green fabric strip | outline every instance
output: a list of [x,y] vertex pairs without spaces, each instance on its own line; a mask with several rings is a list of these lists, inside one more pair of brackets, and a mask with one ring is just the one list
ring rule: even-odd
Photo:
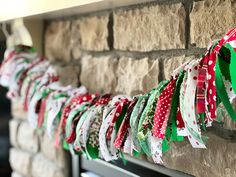
[[76,127],[76,138],[75,142],[78,147],[80,147],[81,152],[84,154],[86,154],[86,153],[83,149],[80,143],[80,138],[79,134],[80,136],[80,131],[83,124],[83,123],[87,117],[87,116],[89,112],[89,110],[86,110],[82,115]]
[[95,159],[99,157],[99,130],[101,126],[102,122],[102,118],[103,114],[104,106],[100,106],[102,107],[97,107],[93,110],[96,111],[95,109],[97,109],[97,112],[94,119],[92,124],[91,125],[88,135],[88,139],[86,144],[86,148],[85,148],[88,159]]
[[199,116],[201,122],[201,126],[204,131],[206,131],[205,118],[205,113],[200,113]]
[[148,99],[150,94],[148,93],[146,93],[146,94],[138,96],[138,100],[132,112],[130,119],[130,125],[132,133],[131,132],[134,145],[136,148],[136,150],[133,150],[133,154],[135,157],[139,156],[142,152],[142,150],[140,146],[139,142],[137,138],[138,128],[138,124],[143,111],[145,109],[147,102]]
[[173,141],[183,141],[184,139],[184,137],[182,136],[178,136],[177,133],[177,123],[176,118],[179,102],[180,88],[183,81],[184,75],[185,75],[185,71],[183,69],[179,74],[179,76],[176,82],[176,84],[174,92],[172,99],[170,115],[169,118],[172,122],[171,122],[172,127],[172,131],[170,140]]
[[225,45],[225,46],[228,50],[229,48],[230,54],[230,62],[229,69],[231,82],[234,93],[236,93],[236,71],[235,73],[236,65],[236,53],[232,46],[228,43],[226,44]]
[[222,75],[219,64],[219,60],[221,59],[219,55],[216,63],[216,86],[217,94],[220,98],[223,104],[232,120],[236,120],[236,115],[230,102],[227,94],[226,89],[224,85],[224,83],[222,79]]
[[146,155],[150,156],[152,155],[148,143],[148,134],[152,129],[153,125],[153,121],[156,105],[158,98],[162,92],[169,82],[170,81],[164,80],[158,84],[157,88],[153,89],[149,98],[146,106],[140,120],[138,128],[138,132],[137,136],[141,147],[142,149],[146,154]]
[[72,123],[75,117],[75,116],[79,114],[79,112],[81,112],[87,108],[89,104],[88,102],[84,102],[86,103],[82,103],[79,108],[75,109],[70,112],[68,117],[66,121],[66,126],[65,130],[66,130],[65,132],[67,138],[69,136],[72,130],[71,129]]

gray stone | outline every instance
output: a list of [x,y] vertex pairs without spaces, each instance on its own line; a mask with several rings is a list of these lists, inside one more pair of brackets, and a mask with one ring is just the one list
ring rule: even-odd
[[9,158],[10,164],[13,170],[24,176],[30,176],[31,174],[31,168],[32,158],[32,154],[28,152],[23,151],[15,148],[11,148],[10,151],[10,156]]
[[236,148],[236,144],[229,140],[226,140],[217,136],[213,132],[208,131],[205,135],[209,138],[206,143],[207,149],[194,149],[191,145],[187,140],[182,142],[170,143],[170,150],[164,154],[163,160],[166,167],[180,171],[182,171],[186,173],[191,174],[197,177],[220,177],[224,176],[229,177],[236,176],[236,163],[235,158]]
[[117,83],[116,92],[121,93],[127,94],[132,96],[138,94],[146,92],[150,90],[158,84],[159,80],[159,60],[149,60],[148,58],[138,59],[136,59],[123,57],[119,59],[119,62],[117,72],[118,81]]
[[31,128],[27,121],[25,121],[21,123],[18,129],[18,140],[19,146],[23,149],[28,151],[34,153],[38,152],[39,148],[39,138],[36,132],[37,131]]
[[82,58],[81,63],[81,69],[80,80],[82,84],[83,85],[89,89],[89,91],[93,92],[110,93],[108,92],[114,93],[117,82],[116,76],[116,72],[117,64],[118,62],[116,58],[113,58],[109,56],[98,57],[94,57],[90,56],[87,55]]
[[52,139],[49,138],[45,132],[41,139],[41,151],[44,156],[48,159],[52,161],[54,163],[58,165],[59,167],[64,168],[68,168],[69,166],[69,162],[68,153],[70,152],[66,152],[62,147],[56,148],[55,145],[55,139],[52,138]]
[[114,25],[113,29],[114,35],[114,48],[122,50],[139,51],[165,50],[168,49],[179,49],[185,47],[185,18],[186,14],[183,5],[179,3],[175,4],[167,5],[159,5],[145,6],[141,8],[137,8],[133,10],[120,10],[114,13]]
[[20,120],[12,119],[9,123],[9,128],[10,142],[12,146],[17,147],[18,147],[18,142],[17,138],[18,132],[18,128],[20,124],[21,121]]
[[196,44],[197,47],[201,47],[205,48],[209,44],[211,40],[219,39],[223,37],[227,32],[231,28],[235,27],[236,23],[236,15],[235,13],[236,7],[234,2],[230,0],[206,0],[204,1],[194,2],[192,11],[190,15],[191,25],[190,31],[191,41],[192,44]]
[[46,30],[45,35],[45,53],[47,58],[51,61],[62,61],[69,62],[71,59],[71,53],[73,42],[71,36],[71,21],[55,21],[51,23],[50,23]]
[[38,154],[35,156],[34,157],[32,165],[32,176],[35,177],[68,177],[68,173],[67,170],[61,168],[56,165],[47,159],[41,154]]

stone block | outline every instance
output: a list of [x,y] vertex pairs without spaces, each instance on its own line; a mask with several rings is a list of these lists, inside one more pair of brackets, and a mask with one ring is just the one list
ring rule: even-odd
[[222,38],[226,34],[228,30],[236,26],[236,12],[235,14],[236,7],[234,1],[228,0],[204,0],[206,1],[202,1],[194,2],[192,11],[190,14],[190,19],[191,23],[190,32],[191,44],[195,44],[198,47],[206,48],[212,39],[213,40]]
[[18,119],[25,120],[27,119],[27,111],[26,113],[23,109],[23,104],[21,100],[19,99],[21,98],[18,98],[11,101],[11,114],[14,119]]
[[108,24],[109,18],[108,14],[103,16],[99,16],[87,17],[80,18],[72,22],[72,37],[75,45],[74,46],[72,51],[74,59],[80,57],[81,52],[80,49],[85,50],[101,51],[109,49],[108,44]]
[[[218,119],[222,121],[219,123],[222,123],[223,128],[227,130],[234,130],[235,132],[236,128],[236,121],[233,121],[226,110],[222,103],[218,105],[217,111]],[[236,100],[235,98],[232,102],[232,107],[233,105],[234,110],[236,110]]]
[[16,172],[12,172],[11,177],[24,177]]
[[183,55],[182,56],[167,58],[159,61],[162,63],[161,71],[159,71],[163,73],[163,78],[162,78],[163,80],[167,79],[171,79],[170,78],[174,71],[183,65],[185,62],[190,61],[197,58],[194,58],[194,56],[187,57]]
[[35,177],[68,177],[68,173],[66,169],[63,169],[59,167],[47,159],[41,154],[38,154],[35,156],[34,157],[32,165],[32,176]]
[[79,31],[80,27],[80,20],[76,20],[72,21],[71,29],[72,43],[73,45],[71,53],[72,51],[72,55],[73,59],[77,60],[81,58],[82,54],[81,45],[81,36]]
[[119,61],[117,71],[117,75],[118,79],[117,83],[116,92],[119,93],[127,94],[132,96],[138,94],[146,92],[150,90],[158,84],[160,72],[159,71],[159,60],[149,60],[148,58],[138,59],[136,59],[123,57],[119,59]]
[[56,71],[60,78],[60,83],[64,86],[66,86],[70,85],[74,87],[77,87],[79,82],[78,80],[79,76],[79,66],[73,65],[75,66],[69,65],[64,66],[58,65],[54,65],[54,67]]
[[176,49],[180,49],[185,47],[185,20],[186,16],[184,7],[180,2],[175,4],[167,5],[155,5],[145,6],[141,8],[137,8],[132,10],[119,10],[114,13],[114,25],[113,29],[114,37],[114,48],[122,50],[137,51],[148,51],[157,50]]
[[54,21],[48,25],[46,29],[45,36],[45,53],[47,58],[51,61],[60,61],[69,62],[71,59],[71,52],[73,44],[73,42],[71,36],[71,21]]
[[36,130],[31,127],[27,121],[25,121],[21,123],[18,129],[18,135],[17,137],[20,148],[26,150],[30,152],[34,153],[38,152],[39,148],[39,138],[37,133]]
[[96,57],[88,56],[89,55],[82,57],[81,64],[81,69],[80,80],[82,84],[83,85],[88,88],[89,92],[93,92],[110,93],[108,92],[114,93],[117,82],[116,73],[117,66],[118,60],[115,58],[108,56]]
[[197,177],[220,177],[225,176],[230,177],[236,175],[236,168],[235,170],[236,164],[235,158],[236,148],[236,143],[231,140],[227,140],[219,137],[212,132],[208,131],[205,135],[209,138],[206,143],[207,149],[196,149],[192,147],[189,141],[178,142],[170,144],[170,150],[163,156],[164,165],[169,168],[178,170],[186,173],[191,174]]
[[10,142],[12,146],[17,147],[18,147],[18,138],[17,140],[18,133],[18,129],[20,125],[21,120],[20,122],[20,120],[12,119],[9,123],[9,128]]
[[11,148],[10,151],[10,156],[9,158],[10,164],[13,170],[24,176],[29,176],[31,175],[31,171],[32,155],[31,153],[14,148]]
[[69,152],[65,151],[62,147],[56,148],[55,145],[55,140],[54,138],[50,139],[45,132],[41,139],[41,151],[44,156],[48,159],[52,161],[54,163],[58,165],[59,167],[64,168],[68,167],[69,169],[69,156],[68,158]]

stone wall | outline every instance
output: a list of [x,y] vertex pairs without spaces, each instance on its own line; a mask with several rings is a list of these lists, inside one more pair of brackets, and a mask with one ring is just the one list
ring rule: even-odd
[[[101,92],[124,93],[129,95],[133,95],[146,92],[157,85],[161,80],[169,78],[172,71],[184,62],[197,57],[204,52],[208,44],[212,40],[220,38],[231,28],[236,26],[236,22],[235,3],[230,0],[207,0],[203,1],[181,0],[172,1],[168,0],[134,6],[126,7],[78,16],[78,18],[49,21],[46,29],[45,38],[45,49],[46,55],[53,63],[73,63],[79,68],[80,72],[79,80],[84,85],[92,92]],[[236,152],[235,135],[235,123],[231,122],[230,118],[223,116],[224,124],[219,124],[215,123],[213,128],[209,129],[204,134],[209,137],[206,150],[193,149],[188,141],[174,143],[171,146],[171,150],[164,155],[164,163],[166,167],[179,170],[197,176],[236,176],[236,164],[234,156]],[[58,41],[66,41],[63,43]]]
[[10,157],[9,161],[13,171],[12,177],[69,177],[70,163],[69,154],[62,149],[63,148],[56,149],[54,145],[54,141],[50,140],[47,135],[42,132],[37,131],[32,129],[29,125],[27,121],[27,114],[23,111],[22,104],[17,100],[12,103],[12,113],[13,119],[9,122],[10,130],[10,141],[12,146],[10,150]]
[[[146,92],[157,85],[161,80],[169,78],[172,71],[184,62],[195,58],[204,52],[210,40],[220,38],[231,28],[236,26],[235,2],[228,0],[207,0],[203,1],[195,0],[157,0],[156,2],[97,12],[64,19],[59,19],[47,21],[44,41],[46,57],[56,66],[62,66],[73,65],[73,68],[61,73],[66,83],[73,82],[76,78],[92,92],[102,92],[121,93],[132,95]],[[231,122],[230,118],[223,116],[223,124],[214,123],[214,126],[204,133],[208,137],[207,148],[203,150],[193,149],[188,141],[173,143],[169,152],[164,155],[164,163],[166,167],[179,170],[199,177],[236,176],[236,163],[235,159],[236,149],[236,124]],[[64,156],[58,161],[55,150],[51,147],[50,140],[44,147],[45,136],[39,136],[28,128],[28,124],[23,120],[15,119],[21,117],[22,112],[16,113],[18,108],[13,108],[13,119],[10,124],[12,148],[10,161],[14,170],[14,177],[18,173],[24,176],[38,176],[50,167],[50,174],[57,175],[61,169],[65,169]],[[15,161],[25,164],[20,166]],[[55,160],[60,163],[51,163]],[[50,153],[51,149],[54,153]]]

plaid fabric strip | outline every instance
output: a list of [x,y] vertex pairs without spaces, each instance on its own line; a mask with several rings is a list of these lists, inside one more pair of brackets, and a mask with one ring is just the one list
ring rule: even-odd
[[[199,66],[198,81],[197,85],[196,108],[197,113],[202,113],[206,112],[206,89],[206,84],[208,71],[214,71],[216,56],[212,56],[217,54],[222,46],[227,42],[229,42],[235,40],[236,40],[236,34],[235,36],[236,30],[236,28],[234,28],[227,33],[224,38],[222,38],[219,42],[214,48],[212,52],[210,53],[209,49],[206,54],[202,59]],[[207,91],[209,95],[210,93],[210,92],[214,94],[215,87],[213,81],[214,77],[215,79],[214,74],[210,76],[212,81],[210,85],[211,85],[208,91]],[[213,103],[213,106],[210,106],[210,117],[214,118],[215,116],[215,103]],[[211,65],[209,70],[208,65]],[[211,58],[211,60],[209,60],[209,55]],[[209,90],[213,88],[213,90],[211,91]],[[212,53],[213,51],[213,55]]]
[[196,103],[196,109],[197,113],[204,113],[205,111],[205,107],[206,103],[205,102],[206,84],[208,68],[208,61],[209,59],[208,52],[202,59],[200,62],[199,68],[198,68],[197,85]]

